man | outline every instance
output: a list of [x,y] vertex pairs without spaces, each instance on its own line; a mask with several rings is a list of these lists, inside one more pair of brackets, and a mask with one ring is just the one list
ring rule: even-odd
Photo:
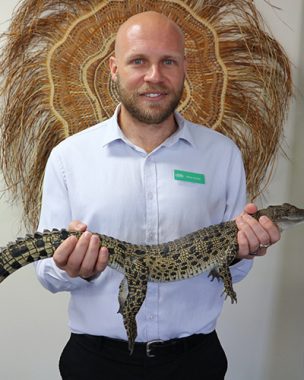
[[[71,291],[69,314],[72,335],[61,357],[60,368],[63,379],[170,379],[223,379],[227,368],[226,358],[215,332],[216,321],[223,305],[223,284],[217,281],[211,282],[206,273],[187,280],[167,283],[149,283],[145,302],[137,315],[138,335],[133,355],[129,357],[126,335],[118,308],[117,293],[123,275],[107,266],[108,254],[106,247],[99,248],[99,238],[88,231],[95,231],[138,244],[154,244],[175,239],[205,226],[232,219],[237,215],[239,252],[239,260],[230,267],[234,281],[240,281],[249,271],[254,255],[264,255],[267,247],[279,240],[279,232],[272,222],[266,218],[256,221],[247,214],[255,211],[255,205],[249,204],[241,214],[245,204],[245,177],[240,152],[230,140],[215,132],[184,120],[175,110],[181,97],[186,70],[186,60],[184,54],[184,36],[178,26],[164,16],[155,12],[146,12],[132,17],[121,26],[117,34],[114,57],[109,58],[112,78],[117,84],[121,103],[112,118],[69,138],[53,150],[46,171],[40,229],[67,226],[74,230],[86,231],[79,240],[71,236],[58,248],[52,259],[42,261],[37,264],[37,273],[42,284],[52,292]],[[187,181],[179,181],[177,174],[182,170]],[[193,174],[199,180],[192,182],[186,178]]]

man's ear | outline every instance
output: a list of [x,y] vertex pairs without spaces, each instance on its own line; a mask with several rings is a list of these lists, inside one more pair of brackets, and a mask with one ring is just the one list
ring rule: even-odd
[[115,82],[116,82],[117,78],[117,64],[116,57],[112,56],[111,56],[109,60],[109,64],[111,75],[112,80]]

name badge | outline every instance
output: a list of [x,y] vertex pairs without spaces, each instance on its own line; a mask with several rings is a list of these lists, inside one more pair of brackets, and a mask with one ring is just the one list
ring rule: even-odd
[[195,183],[201,184],[205,184],[205,176],[204,174],[191,172],[179,170],[174,170],[174,179],[176,180]]

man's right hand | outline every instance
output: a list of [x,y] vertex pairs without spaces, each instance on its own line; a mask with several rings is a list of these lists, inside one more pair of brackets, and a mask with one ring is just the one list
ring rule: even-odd
[[68,227],[68,231],[79,231],[83,233],[78,240],[75,236],[71,236],[64,241],[56,250],[53,256],[55,264],[61,269],[65,271],[71,277],[75,277],[79,276],[85,279],[89,279],[101,273],[107,265],[108,261],[108,250],[104,247],[100,247],[100,240],[98,236],[93,234],[87,230],[87,226],[85,224],[78,221],[72,221]]

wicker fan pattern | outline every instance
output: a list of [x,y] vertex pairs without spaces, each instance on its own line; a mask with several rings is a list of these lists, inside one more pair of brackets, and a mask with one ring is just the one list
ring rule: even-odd
[[23,0],[14,14],[8,33],[2,37],[3,43],[0,60],[0,74],[2,78],[1,94],[4,100],[1,116],[1,129],[0,162],[6,184],[15,199],[21,199],[24,209],[25,222],[35,228],[39,214],[42,182],[46,162],[53,147],[67,137],[111,116],[118,102],[117,90],[109,75],[108,60],[113,53],[115,36],[120,24],[134,14],[148,10],[156,10],[173,19],[185,32],[188,69],[184,93],[178,110],[187,118],[217,130],[233,139],[242,151],[247,177],[248,195],[253,199],[260,193],[274,162],[281,141],[283,125],[291,90],[290,66],[288,58],[277,41],[266,32],[262,19],[253,2],[249,0],[170,1],[98,0]]

